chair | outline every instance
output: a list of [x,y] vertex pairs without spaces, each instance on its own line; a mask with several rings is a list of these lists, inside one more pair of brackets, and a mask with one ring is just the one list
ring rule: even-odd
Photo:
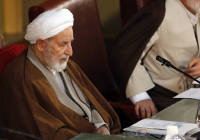
[[26,46],[25,46],[21,44],[12,44],[14,45],[3,47],[4,48],[0,48],[0,73],[2,72],[5,66],[9,63],[17,56],[23,51],[26,49]]

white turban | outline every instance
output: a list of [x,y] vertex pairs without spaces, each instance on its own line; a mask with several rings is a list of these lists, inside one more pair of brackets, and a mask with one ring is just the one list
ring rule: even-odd
[[28,41],[32,44],[35,44],[37,39],[41,38],[42,39],[46,39],[54,36],[61,32],[67,28],[71,26],[73,26],[73,20],[74,22],[73,14],[67,9],[59,9],[57,10],[50,10],[45,12],[41,14],[36,18],[27,26],[25,38]]

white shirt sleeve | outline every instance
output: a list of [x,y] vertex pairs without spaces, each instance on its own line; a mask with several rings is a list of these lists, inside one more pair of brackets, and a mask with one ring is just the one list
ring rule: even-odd
[[[141,94],[141,98],[142,100],[148,98],[146,97],[150,98],[143,92],[145,92],[151,89],[155,86],[146,68],[142,65],[141,64],[141,60],[146,54],[153,45],[158,41],[159,37],[157,32],[156,31],[146,46],[140,58],[135,67],[135,68],[132,73],[128,81],[128,83],[126,89],[126,97],[130,99],[132,101],[138,101],[138,96],[133,99],[133,96],[135,96],[139,94],[142,93],[144,94]],[[140,96],[139,96],[139,100],[140,100]]]
[[109,129],[108,125],[104,122],[100,123],[94,123],[95,128],[97,129],[104,125],[105,126]]
[[93,109],[91,113],[93,114],[91,114],[92,116],[91,124],[92,122],[96,128],[97,129],[102,126],[105,125],[109,130],[109,127],[107,123],[105,123],[105,122],[101,116],[96,109]]
[[151,99],[151,98],[148,94],[147,92],[142,92],[144,93],[140,93],[136,95],[129,98],[134,105],[135,103],[143,100]]

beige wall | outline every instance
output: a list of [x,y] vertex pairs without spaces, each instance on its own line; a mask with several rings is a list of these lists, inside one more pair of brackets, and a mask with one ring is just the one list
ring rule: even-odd
[[22,20],[23,22],[22,17],[23,19],[22,14],[22,0],[4,0],[2,6],[3,4],[3,30],[5,34],[19,34],[23,31],[22,28]]
[[3,18],[3,12],[2,8],[3,8],[2,4],[2,0],[0,0],[0,34],[4,33],[3,32],[3,24],[2,26],[3,22],[2,24]]
[[23,38],[25,33],[25,29],[28,22],[28,11],[29,7],[33,5],[41,2],[46,0],[0,0],[1,3],[0,4],[2,7],[0,10],[1,11],[0,15],[3,15],[0,17],[3,17],[0,23],[0,29],[4,36],[6,45],[7,45],[20,42],[24,40]]
[[[3,33],[6,39],[6,45],[7,45],[18,42],[22,40],[25,33],[25,29],[27,24],[28,24],[28,11],[29,7],[35,4],[40,3],[47,0],[0,0],[0,33]],[[107,38],[111,38],[115,37],[118,32],[119,32],[120,26],[119,0],[97,0],[98,8],[99,10],[100,18],[104,35]],[[6,14],[2,12],[4,11],[5,12],[6,11],[8,16],[10,7],[11,4],[12,8],[17,4],[16,1],[20,1],[18,3],[22,4],[17,6],[18,8],[17,12],[17,16],[11,19],[7,18],[1,18]],[[14,22],[11,20],[15,20],[15,24],[10,24],[10,26],[18,28],[15,33],[9,32],[5,32],[5,30],[9,30],[11,28],[2,24],[4,23],[6,19],[6,22]],[[1,6],[5,3],[6,3],[6,7]],[[19,7],[22,7],[21,11],[20,12]],[[1,10],[4,9],[6,10]],[[17,26],[16,24],[17,21]]]

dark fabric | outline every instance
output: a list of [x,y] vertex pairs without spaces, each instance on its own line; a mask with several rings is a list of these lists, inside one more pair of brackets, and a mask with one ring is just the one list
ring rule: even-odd
[[[0,99],[0,127],[5,127],[21,131],[35,135],[50,140],[54,139],[59,140],[65,140],[70,138],[83,132],[88,133],[94,133],[96,130],[94,126],[87,120],[72,110],[61,103],[58,99],[54,91],[47,80],[44,76],[26,57],[26,53],[24,52],[8,65],[0,76],[0,92],[1,90]],[[100,114],[104,120],[108,125],[112,134],[119,132],[120,128],[119,118],[118,117],[110,105],[99,92],[89,80],[79,67],[73,62],[69,60],[67,69],[66,69],[70,76],[80,88],[91,103],[96,109]],[[12,137],[9,139],[23,139],[23,137],[18,137],[15,135],[9,135]]]
[[153,0],[120,0],[120,8],[121,22],[123,27],[131,17],[137,13],[139,9],[140,9],[149,2]]
[[[123,94],[125,94],[125,89],[129,78],[134,68],[138,61],[138,60],[146,45],[163,20],[165,13],[165,0],[155,0],[140,10],[135,16],[130,19],[128,23],[122,30],[116,39],[115,43],[113,46],[110,56],[110,64],[115,78]],[[125,96],[121,97],[124,98]]]
[[163,86],[155,85],[156,86],[152,89],[148,91],[147,91],[150,96],[152,99],[154,103],[158,110],[159,111],[160,111],[173,104],[177,102],[178,101],[180,101],[180,99],[178,99],[172,98],[178,94],[172,91],[162,87]]

